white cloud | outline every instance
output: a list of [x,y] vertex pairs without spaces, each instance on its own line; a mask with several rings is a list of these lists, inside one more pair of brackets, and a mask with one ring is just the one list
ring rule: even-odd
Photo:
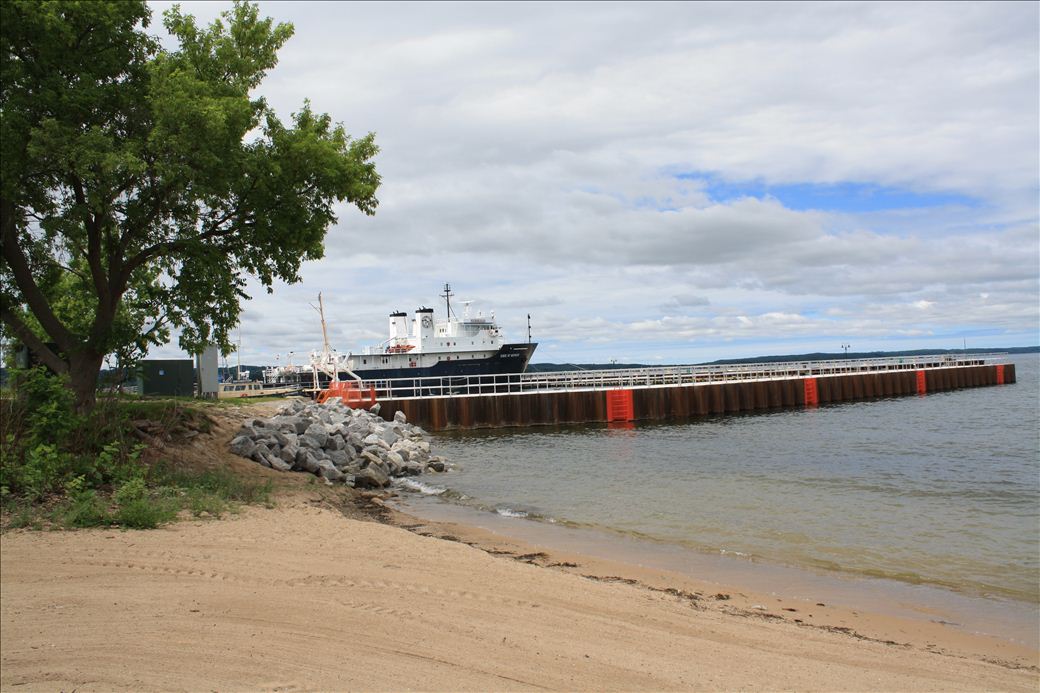
[[[1040,264],[1037,194],[1040,185],[1038,9],[1036,3],[438,4],[261,3],[261,11],[297,28],[261,91],[285,116],[308,98],[356,133],[377,132],[381,207],[372,219],[344,206],[328,236],[325,259],[305,265],[302,285],[254,292],[243,319],[243,349],[261,359],[321,345],[317,318],[307,305],[323,291],[336,346],[350,349],[381,339],[388,311],[435,304],[443,281],[484,311],[496,309],[508,336],[524,337],[528,312],[545,358],[566,362],[611,359],[685,361],[782,350],[830,348],[844,339],[868,340],[873,347],[930,345],[966,332],[987,332],[996,346],[1037,342]],[[870,212],[798,211],[774,197],[713,199],[704,181],[675,178],[686,172],[709,172],[722,181],[772,184],[860,183],[949,198],[944,204]],[[225,5],[187,2],[183,9],[209,20]]]

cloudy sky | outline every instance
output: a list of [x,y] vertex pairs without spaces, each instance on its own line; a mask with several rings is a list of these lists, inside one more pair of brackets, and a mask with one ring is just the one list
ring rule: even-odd
[[[822,351],[977,347],[1029,345],[1040,343],[1040,136],[1040,43],[1038,3],[607,3],[437,4],[262,2],[261,13],[295,25],[295,33],[259,90],[286,120],[306,99],[356,135],[376,132],[382,185],[374,218],[345,205],[327,236],[324,260],[304,265],[301,284],[254,290],[241,325],[242,359],[250,363],[271,363],[321,347],[316,297],[322,291],[334,346],[347,352],[386,338],[387,313],[429,305],[443,309],[438,295],[445,281],[476,310],[494,311],[508,339],[524,342],[529,313],[539,361],[685,363],[731,357]],[[229,4],[185,2],[181,8],[208,22]],[[151,355],[177,356],[175,346]],[[168,4],[153,3],[157,18]]]

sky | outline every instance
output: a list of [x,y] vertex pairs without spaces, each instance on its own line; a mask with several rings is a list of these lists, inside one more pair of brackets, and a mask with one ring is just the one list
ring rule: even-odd
[[[343,353],[385,340],[389,312],[432,305],[443,316],[442,285],[450,282],[457,300],[472,300],[472,311],[494,312],[509,341],[526,341],[528,313],[537,350],[533,362],[674,364],[771,354],[856,351],[1036,345],[1040,338],[1040,3],[418,3],[260,2],[261,13],[296,29],[258,90],[286,121],[307,99],[356,136],[377,133],[380,205],[372,218],[344,204],[326,237],[324,259],[304,264],[298,285],[251,286],[240,326],[242,363],[299,363],[322,343],[316,296],[323,293],[331,343]],[[231,4],[182,2],[182,9],[207,24]],[[150,352],[154,359],[183,356],[175,344]],[[161,12],[171,4],[155,2],[152,32],[161,33]]]

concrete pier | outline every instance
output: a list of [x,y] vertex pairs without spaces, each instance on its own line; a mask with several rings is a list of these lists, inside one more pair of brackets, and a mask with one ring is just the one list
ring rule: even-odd
[[724,379],[720,382],[688,382],[669,385],[666,378],[646,377],[647,385],[636,384],[636,377],[629,386],[544,389],[513,387],[497,393],[391,398],[379,397],[381,415],[389,421],[398,410],[406,414],[408,421],[432,431],[459,429],[567,424],[681,420],[705,416],[797,407],[825,405],[831,403],[914,395],[1015,382],[1015,364],[989,364],[979,359],[968,361],[899,364],[898,369],[857,368],[855,364],[845,364],[846,373],[811,367],[789,370],[797,375],[783,376],[784,370],[771,365],[762,378],[751,372],[739,379]]

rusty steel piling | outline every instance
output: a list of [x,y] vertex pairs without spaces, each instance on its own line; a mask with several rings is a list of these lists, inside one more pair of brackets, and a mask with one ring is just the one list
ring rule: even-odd
[[916,395],[1015,382],[1015,364],[982,364],[958,365],[925,366],[901,370],[839,373],[788,377],[750,378],[736,381],[676,384],[654,384],[639,386],[520,391],[465,395],[452,393],[438,396],[379,398],[381,415],[389,421],[397,411],[403,412],[409,421],[432,431],[464,429],[595,423],[610,423],[614,421],[661,421],[693,419],[701,417]]

